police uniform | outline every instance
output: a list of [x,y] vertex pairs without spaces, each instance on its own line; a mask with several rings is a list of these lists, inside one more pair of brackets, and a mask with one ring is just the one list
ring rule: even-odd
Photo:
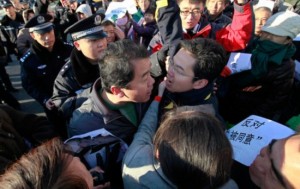
[[[66,118],[69,119],[72,115],[73,111],[77,108],[87,99],[91,89],[91,87],[94,82],[99,76],[99,71],[98,65],[92,65],[88,60],[83,54],[82,52],[74,48],[71,54],[69,62],[62,68],[55,81],[54,85],[54,89],[53,93],[52,100]],[[65,33],[70,33],[73,40],[74,41],[84,38],[94,39],[98,39],[106,37],[106,33],[103,31],[103,27],[100,25],[103,18],[103,16],[99,14],[95,14],[87,18],[79,21],[74,24],[66,29]]]
[[[38,101],[42,105],[44,106],[46,101],[52,96],[53,91],[53,87],[54,81],[56,77],[60,70],[67,61],[73,48],[70,44],[64,43],[58,39],[56,39],[53,48],[51,52],[50,52],[36,41],[33,42],[28,52],[24,56],[20,58],[21,66],[21,73],[22,85],[29,95]],[[24,27],[29,28],[29,32],[33,32],[44,33],[51,31],[53,28],[52,23],[49,22],[52,17],[49,15],[38,15],[31,19]]]
[[[16,12],[16,18],[13,20],[6,15],[2,18],[0,26],[1,28],[1,38],[3,42],[3,44],[7,50],[8,54],[16,54],[15,47],[16,49],[16,45],[17,35],[19,31],[23,26],[24,25],[24,21],[22,16],[21,14]],[[4,8],[8,7],[13,6],[12,3],[8,0],[6,0],[2,2],[1,7]],[[11,59],[8,60],[11,61]]]

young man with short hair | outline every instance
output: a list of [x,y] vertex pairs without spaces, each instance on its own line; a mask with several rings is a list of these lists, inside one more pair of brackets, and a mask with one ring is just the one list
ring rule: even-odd
[[225,9],[227,5],[226,4],[228,0],[207,0],[206,3],[206,10],[204,13],[208,19],[209,22],[212,23],[220,24],[224,26],[224,27],[231,23],[232,19],[227,16],[223,14],[223,10]]
[[212,113],[214,115],[218,116],[217,99],[213,92],[213,87],[215,79],[219,76],[226,63],[226,54],[222,46],[213,40],[209,39],[198,38],[191,40],[185,40],[180,43],[179,50],[175,55],[173,59],[173,63],[169,65],[166,82],[166,90],[163,97],[161,105],[161,112],[164,113],[164,112],[179,106],[190,106],[190,108]]
[[205,3],[201,0],[179,0],[178,4],[180,8],[180,15],[184,32],[184,39],[191,39],[201,37],[208,38],[212,38],[222,44],[226,51],[230,52],[244,49],[250,39],[253,26],[252,18],[253,14],[249,0],[243,0],[235,1],[235,10],[232,22],[232,24],[225,27],[212,23],[208,23],[206,19],[202,16],[204,9]]
[[29,95],[42,105],[49,120],[56,126],[60,129],[59,123],[65,125],[57,116],[56,110],[47,108],[53,103],[49,99],[51,98],[53,91],[53,85],[56,77],[60,70],[64,65],[67,61],[73,48],[72,46],[63,42],[58,38],[55,37],[54,28],[53,24],[49,21],[52,19],[52,16],[47,14],[39,15],[34,17],[26,23],[25,28],[28,28],[31,36],[35,40],[31,45],[30,50],[26,53],[23,56],[20,60],[21,66],[21,73],[22,85],[23,87]]
[[[182,35],[183,39],[208,38],[213,39],[223,46],[226,51],[229,52],[244,50],[246,46],[251,38],[254,25],[252,18],[253,14],[251,2],[247,0],[235,0],[234,5],[235,9],[232,23],[226,26],[223,24],[210,23],[203,14],[205,4],[203,0],[178,0],[177,2],[180,9],[176,15],[179,14],[183,32],[174,30],[164,19],[158,20],[159,29],[160,31],[158,35],[163,35],[160,37],[154,36],[149,46],[152,52],[159,51],[151,56],[152,70],[152,75],[156,77],[164,75],[165,71],[165,58],[167,53],[165,51],[166,47],[170,46],[169,48],[176,46],[176,42],[178,38],[170,42],[170,36]],[[161,15],[168,14],[163,9],[158,7],[160,11],[162,9]],[[167,54],[172,57],[174,50],[172,50]],[[168,33],[169,37],[164,37],[165,33]],[[172,7],[171,3],[166,6]],[[164,5],[161,2],[160,5]],[[161,47],[163,47],[161,51]]]
[[50,106],[48,106],[48,109],[58,108],[58,109],[68,121],[71,118],[73,111],[81,105],[87,98],[93,84],[99,76],[98,62],[107,46],[107,36],[101,25],[102,19],[101,14],[95,14],[87,18],[79,21],[66,29],[65,33],[70,33],[74,42],[73,41],[75,47],[71,53],[70,59],[64,66],[59,73],[55,81],[54,86],[53,94],[50,100],[51,100]]

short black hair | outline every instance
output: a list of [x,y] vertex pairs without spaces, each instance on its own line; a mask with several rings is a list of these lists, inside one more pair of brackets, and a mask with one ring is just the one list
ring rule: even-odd
[[182,49],[189,51],[196,60],[196,62],[193,69],[195,78],[194,77],[194,81],[201,79],[206,79],[210,82],[214,80],[218,77],[225,66],[227,62],[227,57],[226,52],[223,47],[214,40],[210,39],[202,38],[198,38],[190,40],[185,40],[181,41],[180,46]]
[[131,61],[138,59],[148,58],[149,56],[145,47],[135,44],[133,41],[126,39],[120,40],[109,44],[107,48],[104,53],[103,58],[99,61],[100,76],[102,83],[102,87],[108,91],[110,87],[114,85],[118,87],[125,88],[128,83],[133,80],[134,76],[134,67]]

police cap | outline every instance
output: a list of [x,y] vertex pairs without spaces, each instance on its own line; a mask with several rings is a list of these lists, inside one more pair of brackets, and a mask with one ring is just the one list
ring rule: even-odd
[[98,39],[107,37],[106,33],[103,31],[103,27],[101,25],[104,15],[102,14],[93,14],[93,15],[84,19],[78,21],[66,29],[64,33],[70,33],[74,41],[84,38],[94,39]]
[[8,0],[5,0],[1,2],[1,6],[2,8],[6,8],[14,5]]
[[29,28],[29,32],[38,32],[36,33],[42,34],[51,31],[53,29],[53,25],[50,21],[52,18],[52,16],[48,14],[41,14],[32,18],[26,23],[24,27],[27,28]]
[[41,34],[46,33],[52,30],[53,29],[53,25],[50,21],[52,18],[52,16],[48,14],[40,14],[32,18],[26,23],[24,27],[27,28],[29,28],[29,32],[35,32]]

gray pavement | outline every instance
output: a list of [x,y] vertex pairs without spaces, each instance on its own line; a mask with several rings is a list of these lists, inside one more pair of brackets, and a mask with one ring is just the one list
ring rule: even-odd
[[21,105],[21,109],[23,112],[32,113],[39,115],[45,115],[43,109],[41,105],[26,93],[26,92],[23,88],[21,83],[20,70],[20,65],[18,60],[14,57],[13,58],[13,62],[9,63],[6,67],[7,72],[9,75],[12,83],[15,88],[18,89],[18,92],[16,92],[10,93],[14,95]]

